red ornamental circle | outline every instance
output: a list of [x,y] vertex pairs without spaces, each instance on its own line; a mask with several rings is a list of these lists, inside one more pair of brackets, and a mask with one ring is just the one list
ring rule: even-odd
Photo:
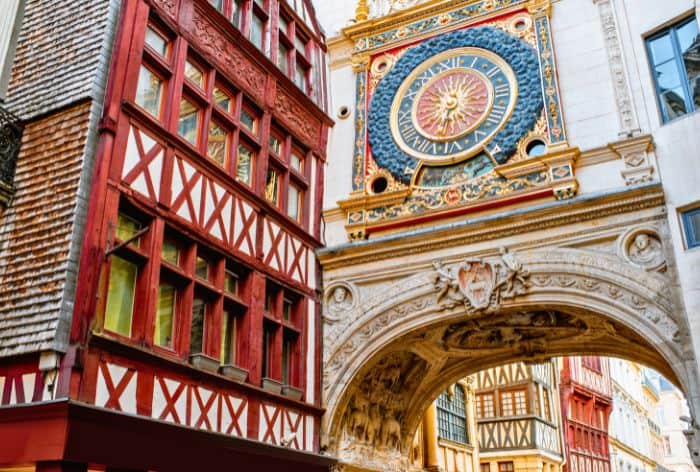
[[479,73],[466,69],[447,72],[437,77],[427,84],[418,99],[415,110],[416,116],[416,123],[423,133],[434,139],[450,139],[463,135],[482,122],[490,108],[490,89],[485,79]]

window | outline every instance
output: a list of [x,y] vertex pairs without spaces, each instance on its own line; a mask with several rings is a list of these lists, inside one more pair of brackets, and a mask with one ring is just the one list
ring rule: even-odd
[[463,388],[458,383],[454,386],[453,394],[450,396],[448,392],[444,392],[437,397],[436,404],[437,410],[438,432],[439,437],[464,444],[468,444],[468,437],[466,427],[466,400]]
[[700,40],[697,22],[694,15],[649,37],[646,42],[652,73],[655,83],[657,95],[664,123],[696,110],[700,105],[700,69],[697,65],[697,58],[700,53]]
[[490,418],[494,416],[494,397],[493,393],[482,393],[476,395],[476,410],[477,418],[481,419],[486,418]]
[[221,363],[227,365],[236,364],[236,351],[237,329],[238,319],[236,315],[230,310],[225,309],[222,315],[221,340],[221,345],[220,349],[221,357]]
[[284,210],[288,217],[301,225],[307,224],[304,220],[305,213],[304,209],[306,202],[305,198],[309,183],[309,173],[305,161],[312,158],[303,150],[301,146],[292,141],[291,136],[287,136],[276,126],[271,132],[269,139],[269,164],[267,174],[265,193],[266,198],[275,206]]
[[226,157],[228,154],[228,133],[224,128],[213,120],[209,124],[209,133],[207,147],[207,155],[213,160],[223,167],[225,166],[226,161]]
[[682,212],[681,217],[686,240],[686,244],[689,249],[700,246],[700,207],[699,207]]
[[134,304],[136,279],[138,270],[137,265],[117,256],[112,256],[110,264],[110,270],[108,291],[104,325],[104,329],[126,336],[131,336],[131,331],[132,314]]
[[169,46],[167,38],[158,31],[149,25],[146,30],[145,44],[162,57],[167,58],[169,53]]
[[142,64],[140,71],[138,80],[135,100],[136,104],[145,110],[155,118],[160,118],[162,106],[164,82],[157,74]]
[[490,472],[490,463],[480,463],[480,472]]
[[267,173],[265,191],[265,197],[269,202],[275,206],[277,206],[279,201],[279,172],[272,168],[268,168]]
[[543,410],[544,418],[548,421],[552,421],[551,407],[550,402],[550,394],[549,390],[545,387],[542,388]]
[[299,372],[300,361],[299,342],[301,335],[302,320],[301,311],[301,296],[269,280],[266,285],[264,305],[264,325],[266,332],[263,363],[264,371],[268,373],[265,377],[273,377],[286,385],[297,386],[301,383]]
[[583,366],[589,369],[601,373],[601,361],[599,357],[595,356],[586,356],[582,358],[582,362]]
[[253,174],[252,172],[254,160],[254,151],[245,145],[243,144],[239,144],[238,149],[236,167],[236,179],[241,182],[249,186],[253,186]]
[[139,261],[144,261],[139,247],[141,240],[140,236],[146,227],[138,220],[121,211],[117,215],[114,234],[115,238],[113,244],[116,249],[109,259],[109,278],[107,290],[104,323],[104,329],[123,336],[130,337],[132,333],[133,312],[136,300],[136,288],[139,271]]
[[511,416],[527,414],[527,397],[524,389],[519,389],[517,390],[513,390],[505,391],[500,393],[501,407],[501,416]]
[[192,312],[190,336],[190,354],[204,353],[205,320],[207,312],[207,303],[203,298],[195,297],[192,304]]
[[514,467],[513,462],[499,462],[498,465],[498,471],[501,472],[514,472]]
[[173,348],[173,341],[175,324],[176,290],[172,284],[161,282],[159,287],[157,307],[155,322],[154,344],[158,346],[169,348]]
[[197,106],[187,99],[183,98],[180,103],[180,112],[178,122],[178,134],[193,145],[197,146],[200,118],[200,111]]

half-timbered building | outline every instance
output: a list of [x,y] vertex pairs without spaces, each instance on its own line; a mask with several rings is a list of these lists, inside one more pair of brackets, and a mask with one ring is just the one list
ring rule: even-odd
[[17,0],[18,38],[5,106],[25,125],[14,179],[4,187],[9,198],[2,198],[0,269],[0,468],[22,466],[38,470],[189,470],[222,469],[233,464],[283,470],[325,470],[332,461],[319,455],[320,416],[320,302],[316,291],[319,274],[314,250],[321,246],[320,206],[328,127],[324,37],[309,0],[98,0],[42,2]]
[[610,362],[608,358],[593,356],[584,357],[566,357],[561,359],[562,364],[560,386],[560,395],[563,429],[565,436],[566,463],[564,470],[568,472],[611,472],[608,430],[610,416],[612,409],[612,387],[610,373]]

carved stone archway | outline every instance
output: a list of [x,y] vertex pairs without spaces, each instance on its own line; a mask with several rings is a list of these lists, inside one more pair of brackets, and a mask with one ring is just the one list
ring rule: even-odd
[[681,305],[669,276],[612,254],[579,249],[559,248],[524,250],[515,255],[503,250],[474,259],[455,259],[447,263],[436,262],[409,277],[382,288],[365,300],[352,300],[352,306],[342,319],[325,320],[325,353],[323,393],[327,409],[325,419],[326,445],[341,461],[370,468],[391,462],[402,471],[410,444],[423,412],[440,391],[461,377],[491,366],[514,361],[540,361],[553,356],[593,353],[631,358],[656,369],[682,388],[692,403],[698,396],[696,365]]

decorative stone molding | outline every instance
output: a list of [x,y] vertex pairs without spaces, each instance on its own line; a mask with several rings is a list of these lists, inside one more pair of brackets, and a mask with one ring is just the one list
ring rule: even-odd
[[613,87],[620,125],[620,135],[630,137],[634,136],[640,133],[638,121],[632,96],[621,42],[613,4],[611,0],[592,0],[598,6],[605,45],[613,83]]
[[[463,376],[471,366],[483,367],[516,359],[535,362],[576,350],[591,350],[624,356],[633,350],[638,353],[638,360],[657,369],[687,388],[691,385],[680,367],[688,360],[677,340],[688,332],[677,314],[682,311],[671,287],[673,283],[667,275],[648,270],[624,257],[578,249],[556,248],[518,251],[517,257],[507,252],[441,263],[377,290],[371,298],[359,299],[343,320],[326,325],[323,393],[327,409],[328,448],[344,462],[370,467],[388,459],[395,464],[404,464],[420,414],[434,398],[438,389]],[[638,256],[627,250],[632,261]]]
[[622,175],[627,185],[636,185],[653,181],[654,168],[652,163],[654,146],[652,136],[647,135],[612,144],[610,146],[621,158],[624,162],[626,168],[622,171]]

